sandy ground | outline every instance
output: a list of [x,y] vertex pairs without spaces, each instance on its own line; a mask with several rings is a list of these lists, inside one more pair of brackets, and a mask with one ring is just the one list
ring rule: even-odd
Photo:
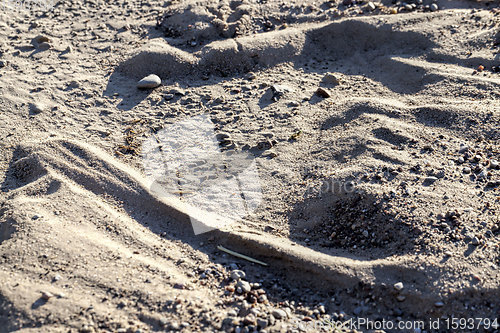
[[[56,1],[52,9],[23,11],[0,6],[0,332],[148,332],[152,331],[225,332],[373,331],[366,325],[332,329],[330,322],[356,323],[361,318],[394,324],[380,328],[386,331],[498,332],[500,325],[500,168],[500,10],[498,1],[378,2],[249,1]],[[184,168],[170,173],[145,161],[144,144],[154,152],[172,148],[166,166],[185,161]],[[151,74],[157,74],[163,83],[154,89],[137,89],[138,80]],[[208,233],[194,234],[220,217],[220,221],[234,221]],[[222,251],[219,245],[267,264],[253,263]],[[425,327],[400,330],[396,324],[424,321]],[[470,319],[464,327],[450,327],[453,317]],[[235,191],[231,180],[241,181]]]

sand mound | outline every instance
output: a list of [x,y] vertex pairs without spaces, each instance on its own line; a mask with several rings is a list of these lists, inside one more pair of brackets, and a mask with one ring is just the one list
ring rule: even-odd
[[[456,66],[477,67],[481,65],[491,68],[496,62],[485,57],[458,56],[451,50],[458,45],[450,43],[450,39],[456,38],[464,49],[469,49],[473,39],[477,46],[490,43],[495,31],[483,32],[478,39],[458,33],[439,39],[429,37],[433,29],[451,24],[455,18],[448,13],[423,14],[407,15],[409,24],[402,25],[399,18],[388,16],[381,20],[377,18],[349,19],[336,23],[309,25],[212,42],[193,52],[184,51],[170,45],[160,39],[153,41],[142,50],[119,66],[118,71],[126,75],[138,78],[154,72],[166,79],[180,75],[196,79],[207,78],[211,75],[222,76],[264,69],[281,63],[292,62],[296,67],[305,69],[305,63],[312,59],[323,59],[329,62],[340,62],[349,73],[366,73],[392,90],[403,93],[413,93],[446,77],[457,80],[452,73],[442,73],[448,67],[439,65],[445,62]],[[499,84],[497,80],[490,81],[477,77],[469,78],[493,87]],[[433,22],[427,25],[422,30],[422,22]]]
[[[4,212],[8,219],[1,225],[20,226],[22,230],[16,234],[16,238],[2,246],[5,255],[23,243],[27,257],[11,258],[5,262],[3,275],[14,274],[9,268],[18,263],[54,261],[54,265],[65,265],[64,274],[72,277],[73,286],[64,293],[55,286],[50,286],[50,281],[39,287],[51,292],[61,299],[58,306],[49,304],[37,316],[42,316],[48,311],[58,313],[68,307],[84,306],[112,287],[111,280],[121,260],[108,267],[99,267],[99,275],[103,277],[110,273],[101,284],[99,293],[91,299],[81,299],[76,288],[78,284],[94,279],[79,266],[69,267],[65,264],[81,258],[97,258],[100,262],[120,258],[141,270],[147,267],[157,274],[183,275],[164,259],[180,249],[173,247],[161,245],[161,238],[182,240],[183,244],[194,246],[201,238],[193,237],[187,215],[192,215],[195,209],[173,199],[157,198],[149,192],[144,178],[137,172],[96,148],[82,143],[64,140],[51,140],[38,144],[29,144],[18,147],[22,163],[14,162],[11,170],[16,177],[22,169],[22,179],[32,179],[10,193]],[[326,255],[283,239],[258,233],[244,225],[233,224],[226,230],[221,230],[208,234],[212,241],[246,253],[250,252],[271,265],[275,271],[287,272],[292,266],[297,272],[288,283],[299,286],[306,284],[325,290],[356,287],[360,283],[375,287],[411,278],[418,282],[417,274],[422,276],[436,274],[429,266],[425,274],[405,265],[415,259],[410,256],[396,260],[379,260],[365,261],[356,259],[345,253]],[[422,306],[430,307],[439,298],[434,289],[422,286],[419,293],[408,293],[408,311],[415,311]],[[350,229],[349,221],[360,220],[359,216],[351,216],[352,210],[348,209],[338,214],[347,220],[335,225]],[[365,213],[373,203],[365,201],[364,206],[359,199],[349,200],[350,207],[356,206]],[[39,307],[46,302],[26,297],[15,302],[33,302],[32,307]],[[318,216],[313,212],[323,210],[324,200],[320,206],[306,208],[310,216]],[[35,244],[30,237],[40,233],[45,235],[46,239]],[[22,279],[18,288],[31,288],[30,283]],[[24,273],[29,276],[38,272],[35,265],[33,270],[26,268]],[[134,290],[122,285],[119,293],[126,294]],[[394,226],[384,225],[389,232],[396,233]],[[63,245],[71,239],[71,250]],[[356,236],[351,234],[348,239],[355,242]],[[83,210],[92,219],[80,215]],[[61,204],[66,202],[67,206],[62,210]],[[72,325],[79,326],[76,318]],[[40,320],[32,317],[23,320]],[[78,206],[72,204],[73,200],[77,200]],[[384,222],[376,216],[377,223]],[[385,229],[376,228],[375,233]],[[32,251],[43,254],[35,255]]]

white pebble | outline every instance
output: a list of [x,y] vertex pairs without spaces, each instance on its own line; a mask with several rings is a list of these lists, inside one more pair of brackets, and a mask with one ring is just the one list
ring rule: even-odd
[[275,317],[277,319],[283,319],[287,317],[287,315],[285,311],[280,309],[274,309],[272,312],[273,317]]
[[150,74],[139,81],[137,85],[137,88],[142,89],[150,89],[158,87],[161,83],[161,78],[154,74]]

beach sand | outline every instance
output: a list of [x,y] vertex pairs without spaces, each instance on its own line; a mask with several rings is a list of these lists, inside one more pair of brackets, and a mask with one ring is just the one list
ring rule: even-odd
[[[398,332],[397,323],[425,322],[420,331],[433,331],[428,321],[440,319],[440,331],[459,331],[450,326],[452,318],[488,318],[459,330],[495,332],[494,319],[500,327],[500,167],[500,2],[446,1],[412,3],[337,1],[124,1],[74,0],[58,2],[46,11],[0,7],[0,332],[139,332],[162,331],[205,332],[274,332],[317,331],[313,326],[364,319],[393,323],[381,329]],[[138,81],[154,73],[162,80],[156,88],[137,89]],[[263,265],[226,253],[220,246],[260,261]],[[373,332],[364,325],[346,331]],[[164,165],[178,165],[178,170],[162,169]],[[163,165],[153,158],[169,158]]]

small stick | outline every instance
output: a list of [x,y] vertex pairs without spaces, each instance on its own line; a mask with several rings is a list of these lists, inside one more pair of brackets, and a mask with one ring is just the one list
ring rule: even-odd
[[233,251],[225,248],[224,247],[219,245],[220,246],[217,246],[218,249],[232,255],[249,261],[252,262],[265,266],[268,266],[268,264],[255,259],[239,253]]

